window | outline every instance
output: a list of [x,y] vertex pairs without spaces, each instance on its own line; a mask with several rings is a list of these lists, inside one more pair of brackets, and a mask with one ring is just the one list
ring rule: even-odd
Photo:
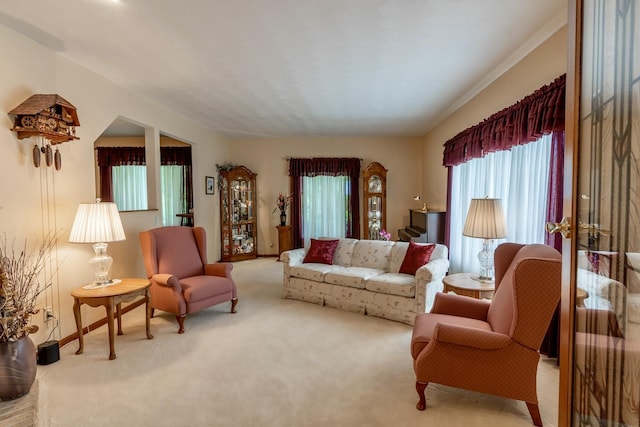
[[334,237],[338,238],[345,237],[349,214],[349,176],[317,176],[315,177],[303,177],[302,192],[302,225],[305,247],[309,246],[310,238],[329,237]]
[[360,159],[354,158],[291,158],[289,162],[289,173],[291,181],[291,193],[293,198],[291,206],[293,244],[297,249],[309,242],[311,237],[335,237],[360,238],[359,189]]
[[[147,185],[147,172],[145,162],[145,147],[97,146],[97,163],[99,167],[99,185],[97,193],[103,201],[114,201],[120,211],[141,210],[148,210]],[[181,220],[175,215],[189,213],[193,206],[192,174],[191,161],[191,146],[185,144],[181,146],[164,146],[160,148],[161,162],[160,170],[161,178],[161,203],[159,207],[162,213],[162,219],[163,225],[179,225]]]
[[120,211],[147,210],[148,208],[146,166],[142,165],[132,165],[130,166],[113,166],[111,171],[112,177],[112,182],[113,200]]
[[185,166],[172,165],[170,166],[161,166],[161,199],[162,222],[164,226],[175,225],[181,225],[181,219],[175,215],[179,214],[188,213],[190,208],[186,204],[184,179],[185,181]]
[[509,150],[494,152],[481,158],[477,158],[453,167],[451,186],[450,247],[450,273],[481,271],[477,256],[481,249],[482,240],[463,236],[462,231],[471,199],[485,197],[500,198],[507,223],[508,235],[507,241],[521,243],[545,243],[545,226],[547,215],[549,184],[549,175],[552,135],[546,135],[534,142],[513,147]]

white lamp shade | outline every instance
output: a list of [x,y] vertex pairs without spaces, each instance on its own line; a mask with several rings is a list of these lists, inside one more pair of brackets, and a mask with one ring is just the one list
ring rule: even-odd
[[69,242],[76,243],[92,243],[121,241],[126,239],[116,204],[109,202],[102,203],[98,201],[95,203],[84,203],[79,205],[69,238]]
[[500,199],[493,199],[486,198],[482,199],[472,199],[464,227],[463,232],[464,236],[487,239],[498,239],[507,237],[507,230],[506,223]]

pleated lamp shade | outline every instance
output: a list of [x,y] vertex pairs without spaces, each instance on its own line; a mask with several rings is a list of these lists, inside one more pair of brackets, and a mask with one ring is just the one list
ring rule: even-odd
[[106,202],[102,203],[99,201],[95,203],[84,203],[79,205],[69,238],[69,242],[76,243],[85,243],[112,242],[125,240],[125,235],[116,204],[111,202]]
[[464,236],[487,239],[498,239],[507,237],[507,230],[506,223],[500,199],[494,199],[485,198],[481,199],[472,199],[470,205],[463,231]]

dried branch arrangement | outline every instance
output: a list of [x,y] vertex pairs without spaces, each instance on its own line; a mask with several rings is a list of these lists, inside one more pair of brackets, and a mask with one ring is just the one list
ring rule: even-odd
[[14,242],[8,243],[6,235],[0,241],[0,342],[11,342],[16,341],[20,338],[38,330],[38,326],[30,324],[31,316],[37,313],[36,305],[39,295],[51,286],[51,281],[44,281],[42,277],[52,249],[56,241],[55,236],[48,236],[38,249],[28,250],[26,241],[21,251],[15,251]]

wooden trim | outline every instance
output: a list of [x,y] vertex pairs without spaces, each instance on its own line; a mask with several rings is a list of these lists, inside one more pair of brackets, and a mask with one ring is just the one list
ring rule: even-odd
[[[108,318],[104,317],[87,326],[83,328],[83,334],[88,334],[92,330],[96,329],[99,327],[107,324],[107,319]],[[122,314],[125,314],[130,311],[145,303],[145,298],[136,301],[122,308]],[[78,335],[77,331],[72,334],[68,336],[62,338],[59,342],[59,346],[62,347],[67,344],[78,339]]]
[[[569,0],[567,71],[565,116],[565,150],[563,216],[570,218],[571,229],[577,233],[577,206],[575,193],[577,190],[579,167],[578,159],[581,80],[582,38],[582,0]],[[562,289],[560,311],[559,387],[558,416],[558,427],[570,427],[573,415],[574,326],[576,288],[575,284],[576,248],[576,238],[565,238],[563,244]]]

